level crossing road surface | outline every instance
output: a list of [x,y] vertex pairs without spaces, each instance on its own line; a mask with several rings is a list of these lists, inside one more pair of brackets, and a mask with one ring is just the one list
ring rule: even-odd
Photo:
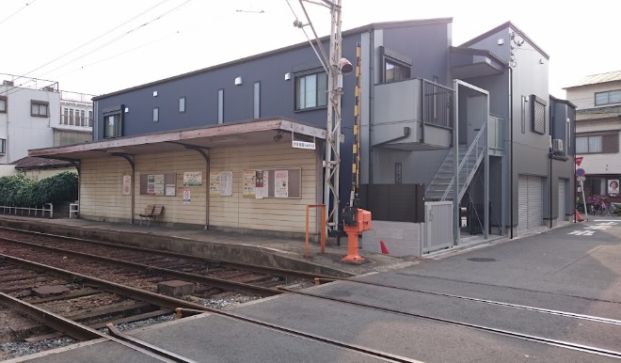
[[[132,332],[135,337],[198,362],[364,362],[393,361],[456,362],[621,362],[621,219],[608,218],[562,227],[546,233],[504,242],[439,259],[429,259],[404,269],[356,277],[361,282],[340,281],[256,301],[230,310],[239,315],[292,331],[285,331],[215,314],[204,314]],[[109,342],[91,342],[77,348],[31,359],[36,362],[148,362],[149,358]],[[362,347],[364,351],[351,348]]]

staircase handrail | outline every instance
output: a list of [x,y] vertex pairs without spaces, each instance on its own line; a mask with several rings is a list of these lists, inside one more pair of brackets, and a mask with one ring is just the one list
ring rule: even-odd
[[[459,163],[457,170],[457,177],[460,175],[466,161],[471,154],[476,151],[477,152],[475,160],[478,160],[479,157],[478,152],[479,146],[479,142],[481,138],[487,127],[487,122],[483,122],[482,126],[475,137],[472,142],[469,146],[461,161]],[[450,182],[445,191],[441,200],[446,200],[450,191],[455,183],[455,176],[453,176]]]

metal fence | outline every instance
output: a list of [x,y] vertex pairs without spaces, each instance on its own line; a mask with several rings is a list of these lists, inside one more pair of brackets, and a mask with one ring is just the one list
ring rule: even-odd
[[453,124],[452,115],[453,89],[431,81],[423,79],[422,82],[422,115],[424,124],[448,128],[452,128]]
[[47,203],[40,208],[21,207],[9,206],[0,206],[0,214],[37,217],[46,218],[53,218],[53,206],[51,203]]

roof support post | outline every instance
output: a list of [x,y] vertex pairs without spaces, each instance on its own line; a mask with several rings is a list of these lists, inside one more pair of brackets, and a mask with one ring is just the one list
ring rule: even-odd
[[131,199],[130,214],[131,212],[130,220],[130,224],[134,224],[135,220],[135,157],[133,154],[121,153],[111,153],[112,156],[120,157],[125,159],[130,165],[132,171],[131,176]]
[[209,230],[210,221],[209,217],[210,213],[210,200],[209,191],[210,171],[210,167],[209,148],[204,147],[196,145],[187,144],[179,142],[173,141],[169,141],[169,143],[180,145],[184,147],[189,150],[192,150],[198,152],[202,156],[205,161],[206,179],[204,182],[205,188],[206,207],[205,212],[205,221],[204,230]]

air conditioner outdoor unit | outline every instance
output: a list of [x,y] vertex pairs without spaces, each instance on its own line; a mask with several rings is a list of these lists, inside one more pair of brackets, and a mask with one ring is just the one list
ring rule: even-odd
[[564,144],[562,139],[553,139],[552,142],[552,151],[555,153],[563,153],[564,151]]

